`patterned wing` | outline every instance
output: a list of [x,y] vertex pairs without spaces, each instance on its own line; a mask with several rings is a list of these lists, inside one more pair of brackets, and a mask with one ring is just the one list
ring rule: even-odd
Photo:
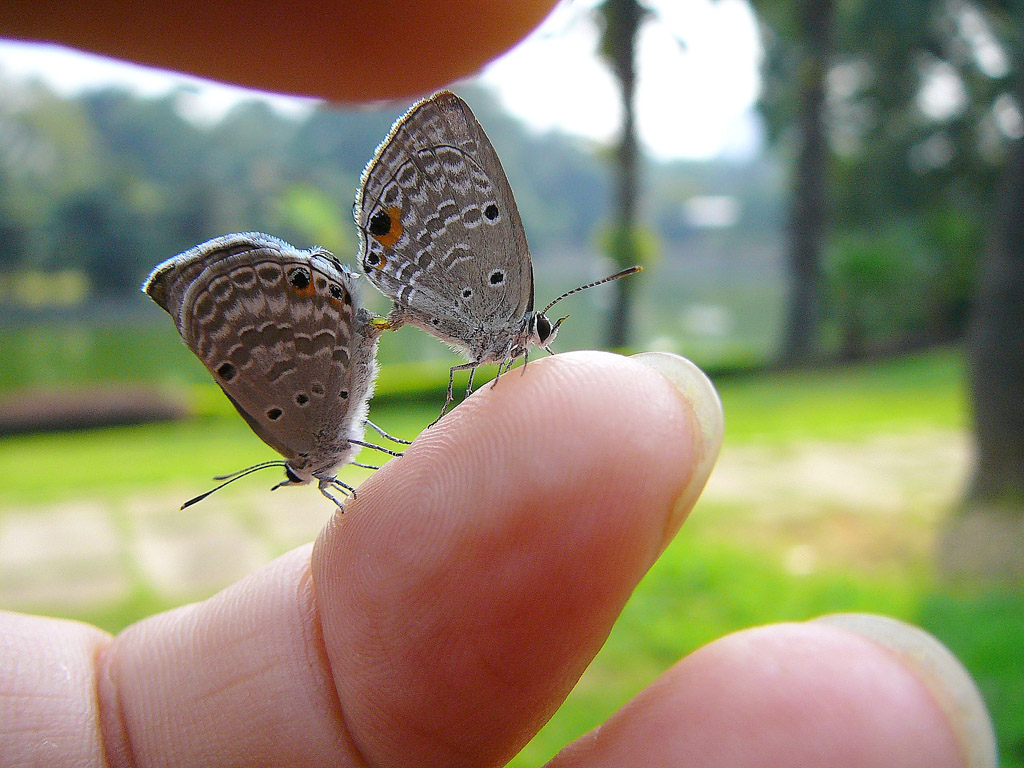
[[395,303],[401,317],[465,349],[480,329],[511,327],[533,308],[532,264],[522,223],[509,185],[494,148],[466,103],[451,92],[440,92],[412,107],[395,125],[365,170],[356,204],[356,220],[361,242],[360,262],[369,279]]
[[380,331],[354,303],[352,277],[326,250],[301,251],[269,236],[253,233],[223,237],[199,246],[157,267],[143,289],[171,314],[187,346],[198,356],[258,436],[284,456],[313,471],[327,470],[346,458],[347,438],[361,436],[376,369],[373,355]]

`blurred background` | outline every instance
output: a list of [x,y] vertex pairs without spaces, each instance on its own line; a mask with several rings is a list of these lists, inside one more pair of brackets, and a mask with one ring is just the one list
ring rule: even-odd
[[[562,4],[530,38],[456,91],[468,100],[496,147],[514,189],[533,253],[538,302],[633,262],[646,265],[644,274],[572,297],[556,347],[670,350],[689,356],[709,372],[723,396],[727,428],[722,457],[690,522],[638,589],[604,649],[555,718],[512,764],[539,766],[567,741],[594,727],[682,655],[726,631],[842,610],[882,612],[925,627],[950,647],[973,673],[995,718],[1004,765],[1024,765],[1024,35],[1024,19],[1012,4],[975,2],[591,0]],[[323,245],[354,266],[357,242],[350,211],[362,168],[407,103],[355,109],[246,91],[45,46],[0,41],[0,608],[85,619],[113,631],[158,610],[207,596],[283,552],[312,538],[333,511],[312,488],[267,493],[271,477],[249,478],[182,512],[178,505],[211,486],[210,478],[274,456],[245,425],[140,286],[153,265],[213,236],[263,230],[301,247]],[[438,341],[410,328],[382,338],[380,383],[370,413],[383,428],[410,439],[437,415],[452,358]],[[364,284],[363,301],[382,314],[387,302]],[[307,517],[296,519],[293,494],[306,493]],[[366,471],[348,467],[340,477],[357,485]]]

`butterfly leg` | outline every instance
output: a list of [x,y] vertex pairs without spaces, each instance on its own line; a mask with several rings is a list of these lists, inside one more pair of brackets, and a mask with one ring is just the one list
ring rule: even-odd
[[453,401],[453,389],[454,373],[457,371],[466,370],[470,371],[469,381],[467,389],[467,396],[472,393],[472,383],[476,368],[481,364],[481,360],[469,362],[451,367],[449,373],[449,380],[446,395],[446,399],[439,415],[427,428],[432,427],[442,419],[447,412],[450,405]]
[[348,442],[365,448],[369,448],[388,454],[392,456],[399,457],[403,455],[401,452],[397,452],[387,448],[373,444],[349,438]]
[[517,353],[513,352],[505,359],[498,364],[498,371],[496,376],[491,382],[491,386],[495,387],[502,373],[507,373],[513,366],[516,359],[521,355],[524,357],[524,364],[522,368],[523,375],[525,373],[525,369],[529,356],[528,350]]
[[383,430],[367,418],[365,424],[370,427],[381,436],[393,442],[410,446],[411,442],[406,440],[392,436]]
[[343,495],[350,495],[355,499],[357,495],[355,489],[347,484],[335,478],[318,478],[318,486],[322,495],[334,503],[342,514],[345,511],[344,504],[329,492],[328,488],[336,488],[341,490]]

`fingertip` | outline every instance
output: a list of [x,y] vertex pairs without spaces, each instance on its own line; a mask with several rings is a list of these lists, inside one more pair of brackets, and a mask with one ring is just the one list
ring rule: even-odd
[[695,651],[675,665],[595,731],[569,746],[549,765],[559,767],[681,764],[704,766],[830,765],[839,768],[896,765],[955,768],[964,764],[954,736],[928,691],[892,653],[856,633],[813,622],[767,625],[730,634]]
[[656,370],[671,382],[688,408],[692,411],[693,417],[699,428],[696,432],[698,457],[688,483],[676,501],[670,526],[672,536],[686,519],[704,488],[719,454],[724,436],[724,415],[720,398],[710,378],[690,360],[674,354],[662,352],[645,352],[634,355],[630,358]]
[[916,675],[932,694],[936,703],[947,719],[962,754],[964,765],[970,768],[989,768],[997,764],[997,749],[994,728],[987,709],[976,684],[959,660],[936,638],[922,629],[890,617],[870,614],[849,613],[828,615],[814,620],[819,623],[844,629],[872,641],[894,653],[912,674]]

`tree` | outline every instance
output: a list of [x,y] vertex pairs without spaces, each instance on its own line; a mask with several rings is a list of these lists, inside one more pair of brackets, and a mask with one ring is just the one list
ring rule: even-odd
[[[864,286],[885,286],[888,322],[910,306],[917,310],[901,330],[905,340],[942,341],[962,337],[970,320],[966,346],[978,458],[962,509],[1001,508],[1024,516],[1024,120],[1024,12],[1015,3],[913,0],[903,3],[863,0],[841,6],[832,71],[852,82],[843,93],[830,94],[829,136],[845,149],[833,154],[834,232],[829,248],[854,256],[841,278],[847,289],[858,278]],[[777,135],[797,111],[792,103],[769,92],[767,116]],[[818,7],[833,0],[806,0],[805,8]],[[857,348],[856,328],[850,330],[849,349]],[[945,95],[929,105],[930,88]],[[800,40],[810,34],[811,25],[799,26]],[[765,2],[762,7],[778,12],[776,4]]]
[[[623,269],[640,262],[640,254],[637,228],[637,207],[640,185],[639,165],[641,156],[636,129],[634,97],[636,80],[635,53],[640,25],[647,12],[636,0],[605,0],[598,8],[603,22],[603,33],[600,45],[601,55],[608,61],[619,83],[623,114],[621,132],[614,156],[616,187],[608,247],[609,255]],[[631,311],[634,280],[619,280],[610,284],[615,294],[605,336],[607,346],[614,348],[625,346],[631,337]]]
[[[1000,187],[998,213],[994,220],[983,258],[968,340],[969,378],[977,453],[973,474],[965,500],[967,508],[992,507],[1011,510],[1019,517],[1024,517],[1024,138],[1018,137],[1012,144]],[[1014,95],[1018,111],[1024,104],[1024,48],[1019,37],[1014,35],[1013,74]]]
[[[822,263],[827,237],[828,182],[829,150],[826,126],[826,80],[835,52],[835,10],[833,0],[799,0],[795,5],[766,1],[756,4],[763,18],[767,19],[780,43],[775,47],[788,49],[789,60],[782,65],[783,72],[769,73],[768,82],[777,86],[776,92],[767,94],[768,101],[762,100],[762,109],[775,115],[775,138],[781,136],[779,117],[788,113],[793,117],[795,157],[790,187],[787,253],[789,296],[780,354],[782,362],[790,364],[806,362],[820,356],[819,337],[822,315]],[[781,84],[791,77],[795,82],[795,102],[779,108]]]

